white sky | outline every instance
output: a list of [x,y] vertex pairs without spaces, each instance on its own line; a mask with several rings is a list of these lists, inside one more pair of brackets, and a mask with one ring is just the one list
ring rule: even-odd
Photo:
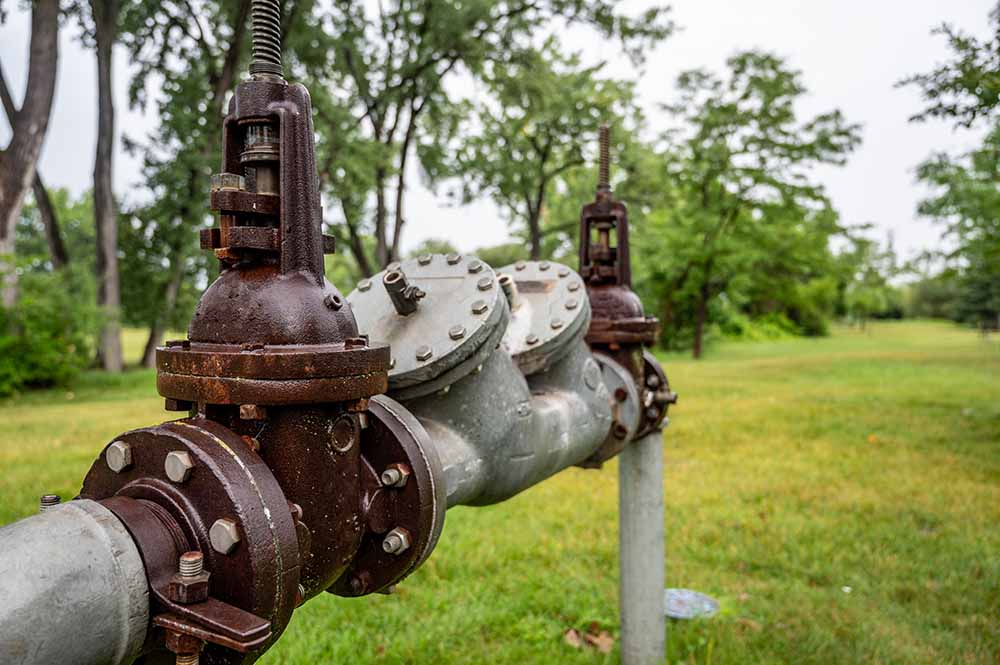
[[[953,131],[945,123],[911,124],[906,119],[922,106],[915,89],[895,89],[892,84],[907,74],[926,71],[946,58],[943,38],[930,36],[930,29],[945,20],[980,35],[986,34],[991,0],[755,0],[673,0],[674,18],[683,29],[650,55],[637,89],[653,130],[663,124],[656,105],[670,99],[673,81],[681,70],[702,67],[722,73],[726,57],[743,48],[761,48],[778,53],[803,72],[810,93],[800,109],[806,115],[840,107],[850,121],[864,124],[864,144],[843,168],[823,168],[814,175],[825,184],[845,223],[871,222],[895,233],[896,245],[904,257],[937,244],[940,234],[930,223],[916,218],[915,207],[923,191],[914,181],[914,167],[933,150],[959,151],[973,147],[976,135]],[[93,53],[81,48],[70,24],[62,33],[59,76],[54,111],[40,166],[45,181],[78,193],[90,187],[96,132],[96,67]],[[407,227],[403,248],[411,248],[425,238],[447,238],[463,251],[508,240],[509,235],[495,207],[488,202],[455,208],[422,187],[414,172],[407,200]],[[20,98],[25,76],[29,25],[27,14],[14,10],[0,29],[0,60],[16,100]],[[587,61],[609,60],[609,73],[627,78],[637,75],[614,44],[603,44],[589,33],[565,34],[566,47],[584,52]],[[155,118],[126,108],[127,63],[122,53],[116,55],[116,91],[119,131],[141,139],[155,124]],[[115,176],[116,194],[128,200],[138,185],[138,162],[121,152],[119,144]],[[637,11],[654,3],[644,0],[626,0],[628,11]],[[9,128],[0,121],[0,146],[9,139]]]

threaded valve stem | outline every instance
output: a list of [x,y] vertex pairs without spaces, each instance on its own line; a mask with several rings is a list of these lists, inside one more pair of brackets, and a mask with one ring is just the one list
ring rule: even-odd
[[281,31],[280,8],[277,0],[253,0],[251,7],[252,19],[252,59],[249,68],[250,74],[268,74],[283,76],[283,71],[281,57]]
[[606,124],[602,124],[599,130],[599,174],[598,189],[601,191],[610,191],[610,127]]

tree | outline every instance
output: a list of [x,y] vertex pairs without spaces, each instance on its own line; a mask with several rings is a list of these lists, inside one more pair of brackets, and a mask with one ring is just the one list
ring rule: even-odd
[[[301,68],[301,78],[310,82],[320,139],[318,161],[325,192],[340,203],[347,245],[365,272],[398,258],[405,221],[405,196],[413,152],[425,133],[425,120],[452,104],[448,82],[461,75],[477,78],[513,54],[524,52],[552,24],[586,25],[594,28],[602,39],[620,39],[628,52],[639,61],[644,47],[668,33],[672,26],[663,8],[654,8],[635,18],[619,14],[610,0],[515,0],[499,3],[488,0],[471,0],[459,3],[430,0],[403,0],[376,4],[336,1],[328,8],[318,4],[309,23],[312,32],[289,35],[288,42]],[[363,255],[362,236],[375,236],[375,257]]]
[[952,250],[943,254],[956,269],[960,297],[956,305],[956,315],[961,320],[992,328],[1000,328],[1000,193],[997,178],[1000,173],[1000,122],[989,132],[980,148],[956,157],[943,153],[934,154],[917,168],[918,179],[931,187],[932,194],[918,204],[918,213],[944,224],[944,235],[954,244]]
[[16,273],[8,263],[14,252],[15,228],[24,198],[32,185],[37,163],[48,126],[56,80],[58,57],[59,0],[37,0],[32,6],[31,31],[27,82],[22,104],[11,120],[11,138],[6,148],[0,151],[0,273],[4,273],[0,297],[0,306],[12,306],[16,296],[15,284]]
[[959,294],[955,309],[956,316],[961,320],[977,323],[984,327],[1000,327],[1000,218],[996,215],[1000,201],[1000,117],[997,112],[1000,105],[1000,3],[990,14],[993,33],[989,39],[981,40],[946,24],[936,31],[947,39],[953,58],[931,72],[912,76],[902,81],[900,85],[915,85],[920,89],[927,106],[911,120],[934,118],[950,120],[955,126],[968,127],[986,125],[988,132],[979,149],[957,156],[942,153],[934,154],[918,167],[918,179],[931,187],[933,194],[919,203],[918,213],[943,223],[945,237],[954,243],[953,250],[943,253],[956,277]]
[[818,164],[841,164],[860,141],[860,126],[847,122],[839,111],[831,111],[803,121],[797,117],[795,105],[805,92],[800,72],[790,69],[780,57],[750,50],[728,59],[729,77],[725,80],[701,70],[682,73],[678,80],[679,101],[666,108],[679,123],[665,138],[663,180],[672,184],[671,207],[653,216],[650,228],[637,230],[637,243],[647,243],[650,256],[665,257],[647,274],[660,282],[657,299],[665,325],[693,325],[693,354],[700,358],[712,301],[724,293],[729,296],[751,275],[773,278],[808,279],[809,258],[824,250],[829,236],[837,231],[836,217],[821,186],[810,181],[809,171]]
[[113,49],[117,41],[122,6],[119,0],[89,0],[90,15],[89,22],[82,20],[86,42],[91,41],[96,52],[98,88],[98,123],[97,142],[93,173],[94,206],[96,237],[97,303],[105,316],[97,347],[98,361],[105,371],[120,372],[123,366],[120,323],[121,293],[118,257],[117,215],[113,189],[113,166],[115,123],[115,113],[113,101]]
[[[50,257],[54,268],[61,268],[69,262],[69,257],[64,244],[59,226],[59,220],[57,216],[48,191],[36,164],[35,174],[32,183],[32,193],[43,224],[48,245]],[[0,68],[0,100],[9,124],[13,125],[14,119],[18,111],[5,80],[2,70]]]
[[[424,164],[441,164],[441,168],[431,173],[433,179],[458,178],[461,184],[459,195],[465,203],[487,193],[513,222],[526,230],[532,260],[543,257],[543,210],[557,178],[574,168],[595,160],[598,128],[604,121],[621,129],[638,114],[632,102],[632,85],[599,76],[604,64],[583,68],[578,55],[562,56],[552,39],[539,50],[529,49],[494,67],[483,78],[488,92],[478,101],[457,106],[450,124],[439,139],[420,146]],[[562,223],[575,230],[578,222],[571,217]],[[445,136],[459,137],[451,143],[444,141]]]
[[932,32],[944,36],[954,57],[928,73],[912,75],[899,82],[900,86],[916,85],[921,91],[928,105],[924,109],[911,117],[911,121],[924,121],[930,119],[944,119],[953,121],[956,125],[969,127],[994,117],[994,113],[1000,102],[1000,2],[989,15],[993,34],[987,39],[981,40],[945,22]]

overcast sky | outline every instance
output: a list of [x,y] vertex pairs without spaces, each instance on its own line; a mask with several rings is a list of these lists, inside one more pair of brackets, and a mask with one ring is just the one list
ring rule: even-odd
[[[939,233],[933,225],[916,217],[915,206],[923,192],[914,181],[914,167],[933,150],[960,151],[974,146],[976,134],[952,131],[945,123],[913,124],[906,119],[922,105],[914,89],[895,89],[893,84],[907,74],[926,71],[946,58],[943,38],[930,36],[931,28],[946,20],[982,36],[988,32],[987,16],[992,4],[989,0],[771,0],[673,0],[673,15],[682,30],[649,55],[647,67],[637,86],[653,130],[661,123],[656,105],[669,100],[675,75],[687,69],[704,67],[721,73],[726,57],[741,49],[764,48],[785,57],[793,67],[802,70],[809,95],[800,108],[805,115],[840,107],[850,121],[862,123],[864,143],[843,168],[824,168],[814,174],[827,188],[845,223],[871,222],[895,234],[897,248],[906,256],[937,244]],[[71,27],[62,34],[59,76],[54,113],[41,162],[41,172],[49,184],[80,192],[89,189],[96,132],[96,74],[93,54],[80,48]],[[510,237],[495,207],[487,202],[455,208],[421,187],[416,176],[407,201],[408,223],[404,247],[409,249],[425,238],[448,238],[463,251],[498,243]],[[17,100],[21,97],[25,77],[29,26],[27,14],[13,12],[0,30],[0,61]],[[565,34],[566,47],[584,52],[588,61],[608,60],[610,73],[629,78],[637,74],[611,43],[604,44],[589,34]],[[128,77],[127,62],[120,52],[116,62],[116,93],[120,132],[142,138],[155,124],[155,117],[128,110],[125,98]],[[118,151],[115,179],[118,196],[130,198],[138,183],[138,162]],[[623,3],[631,13],[653,4],[644,0]],[[0,120],[0,146],[9,139],[9,127]]]

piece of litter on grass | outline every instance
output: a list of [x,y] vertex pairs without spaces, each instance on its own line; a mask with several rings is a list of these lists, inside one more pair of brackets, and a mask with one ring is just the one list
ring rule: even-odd
[[699,618],[706,618],[716,615],[720,606],[716,600],[705,594],[689,589],[675,589],[669,588],[664,591],[666,616],[673,619],[684,620]]
[[583,644],[579,631],[571,628],[564,633],[564,641],[570,646],[577,649],[582,648]]
[[846,594],[850,594],[852,591],[852,587],[850,586],[845,586],[841,587],[842,592]]

